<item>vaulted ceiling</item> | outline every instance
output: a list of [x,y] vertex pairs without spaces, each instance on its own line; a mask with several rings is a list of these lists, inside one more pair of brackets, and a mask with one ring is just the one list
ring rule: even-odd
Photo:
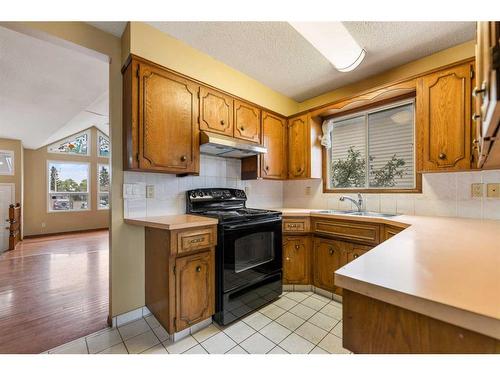
[[[475,22],[343,22],[354,38],[367,52],[365,59],[358,68],[351,72],[343,73],[339,72],[311,45],[286,22],[148,22],[154,27],[178,39],[259,81],[269,87],[300,102],[310,98],[442,50],[473,39],[475,35]],[[121,37],[125,23],[115,22],[94,22],[93,25]]]
[[107,62],[84,53],[6,28],[0,26],[0,138],[21,139],[25,148],[35,149],[95,125],[104,132],[109,133],[108,86],[109,66]]

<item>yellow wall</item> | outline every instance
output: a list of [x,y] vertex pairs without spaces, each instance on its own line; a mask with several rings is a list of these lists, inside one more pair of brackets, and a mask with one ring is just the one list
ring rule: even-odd
[[[97,164],[109,164],[109,158],[97,158],[97,129],[92,127],[90,140],[91,152],[90,156],[83,156],[49,153],[46,146],[36,150],[24,149],[24,156],[24,236],[101,228],[107,228],[109,224],[109,210],[97,210],[98,201],[97,186]],[[53,161],[66,161],[85,162],[90,164],[90,178],[88,182],[90,197],[90,207],[89,211],[73,212],[48,212],[48,160]]]
[[334,90],[299,103],[299,111],[304,111],[321,105],[326,104],[351,96],[355,95],[360,92],[378,86],[403,79],[429,71],[451,63],[475,56],[475,40],[464,43],[411,62],[358,82]]
[[8,139],[0,138],[0,150],[5,150],[14,151],[14,175],[10,176],[0,175],[0,183],[11,183],[15,184],[15,199],[16,203],[22,203],[22,190],[23,186],[22,182],[23,170],[23,149],[21,141],[19,140]]
[[[260,105],[284,115],[290,115],[297,112],[298,108],[297,102],[271,89],[252,78],[203,53],[147,24],[139,22],[130,22],[129,35],[125,35],[128,40],[123,45],[130,44],[130,52],[178,72]],[[129,54],[122,52],[122,56],[126,57]]]

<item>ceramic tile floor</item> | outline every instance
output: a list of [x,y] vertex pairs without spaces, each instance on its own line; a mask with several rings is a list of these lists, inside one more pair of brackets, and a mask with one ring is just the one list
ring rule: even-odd
[[269,305],[229,326],[223,327],[213,324],[177,342],[173,343],[168,340],[168,334],[152,315],[140,319],[117,328],[106,329],[63,345],[47,352],[51,354],[133,354],[137,353],[146,354],[264,354],[342,354],[350,352],[342,348],[342,304],[311,292],[285,292],[278,300]]

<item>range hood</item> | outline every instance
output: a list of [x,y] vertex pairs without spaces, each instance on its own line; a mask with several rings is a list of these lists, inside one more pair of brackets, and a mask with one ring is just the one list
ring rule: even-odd
[[200,152],[204,154],[215,155],[215,156],[241,159],[250,156],[267,153],[267,148],[257,144],[240,140],[230,137],[209,132],[201,131],[200,134]]

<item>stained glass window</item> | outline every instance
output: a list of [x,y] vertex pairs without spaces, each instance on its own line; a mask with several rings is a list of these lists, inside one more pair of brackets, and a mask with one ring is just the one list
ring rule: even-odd
[[97,135],[98,141],[98,156],[101,157],[109,157],[110,155],[110,144],[109,137],[107,136],[103,133],[99,131],[98,132],[98,137]]
[[88,129],[87,131],[74,135],[52,144],[48,146],[48,152],[55,153],[71,154],[82,155],[89,155],[89,148],[90,132]]

